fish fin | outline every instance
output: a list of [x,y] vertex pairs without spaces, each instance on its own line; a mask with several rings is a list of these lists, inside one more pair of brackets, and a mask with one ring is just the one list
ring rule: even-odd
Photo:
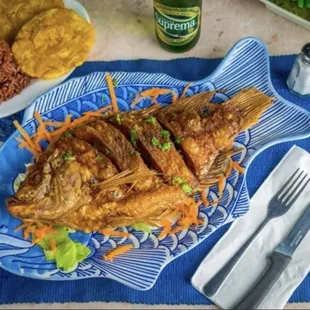
[[227,178],[228,178],[231,173],[232,169],[234,169],[238,168],[234,161],[230,157],[242,151],[242,148],[230,148],[225,150],[221,151],[215,159],[209,171],[206,180],[202,183],[205,185],[210,186],[215,184],[218,183],[219,177],[223,175]]
[[263,113],[268,108],[272,105],[273,101],[272,97],[267,96],[256,88],[249,88],[241,91],[229,101],[225,104],[231,105],[239,112],[242,118],[242,122],[240,130],[241,131],[245,130],[252,126],[256,124]]
[[183,98],[179,100],[173,105],[168,106],[162,109],[161,112],[166,114],[167,113],[178,113],[182,112],[186,110],[191,110],[199,112],[208,107],[208,105],[210,102],[215,93],[215,91],[209,91],[211,92],[206,92],[197,94],[190,97]]
[[137,181],[150,177],[152,177],[156,175],[159,175],[155,172],[150,170],[149,171],[145,171],[137,172],[135,168],[134,170],[127,170],[119,173],[110,178],[109,179],[102,182],[93,184],[92,186],[95,187],[99,188],[102,190],[104,190],[126,184],[136,184]]

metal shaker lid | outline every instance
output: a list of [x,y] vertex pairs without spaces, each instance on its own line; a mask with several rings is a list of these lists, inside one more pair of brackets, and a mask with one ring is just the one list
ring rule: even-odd
[[310,65],[310,43],[306,44],[302,49],[301,54],[301,59],[306,65]]

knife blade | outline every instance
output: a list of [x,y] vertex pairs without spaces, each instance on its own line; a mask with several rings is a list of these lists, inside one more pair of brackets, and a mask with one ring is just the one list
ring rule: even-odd
[[294,253],[304,238],[307,234],[310,228],[310,203],[288,234],[284,239],[276,248],[270,256],[270,263],[266,271],[250,291],[246,295],[237,305],[234,309],[256,309],[261,303],[276,282],[284,271],[292,259]]

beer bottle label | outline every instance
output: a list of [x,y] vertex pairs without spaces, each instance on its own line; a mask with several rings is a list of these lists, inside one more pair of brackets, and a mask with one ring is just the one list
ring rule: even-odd
[[181,8],[172,7],[161,4],[154,0],[155,29],[158,36],[161,40],[167,44],[174,46],[180,46],[185,45],[192,41],[198,33],[200,25],[200,18],[201,12],[198,6],[193,7]]

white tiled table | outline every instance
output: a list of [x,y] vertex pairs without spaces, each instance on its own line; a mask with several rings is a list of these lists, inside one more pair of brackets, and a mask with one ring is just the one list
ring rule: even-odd
[[[254,36],[263,39],[267,44],[270,55],[281,55],[298,53],[303,45],[310,41],[310,32],[270,12],[257,0],[203,0],[202,29],[200,40],[195,49],[183,54],[172,54],[162,49],[157,43],[154,35],[153,12],[153,0],[80,0],[88,11],[97,33],[97,42],[88,60],[103,60],[107,61],[119,59],[136,59],[140,58],[157,59],[171,59],[181,57],[191,57],[214,58],[223,57],[236,41],[246,36]],[[39,304],[5,305],[0,308],[5,309],[45,309],[49,308],[58,309],[169,309],[177,308],[161,305],[156,306],[134,305],[123,303],[99,303],[95,302],[84,304],[73,303],[63,304]],[[292,309],[310,309],[310,304],[290,304],[285,308]],[[183,306],[177,305],[178,309],[213,309],[216,307],[204,306]]]

